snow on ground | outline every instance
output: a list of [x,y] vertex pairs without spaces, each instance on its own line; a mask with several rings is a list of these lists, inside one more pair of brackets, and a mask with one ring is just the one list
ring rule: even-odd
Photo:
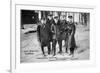
[[[56,56],[52,57],[52,55],[46,56],[48,57],[43,57],[42,54],[41,47],[40,49],[40,44],[37,39],[37,33],[35,32],[25,34],[25,31],[27,31],[27,29],[20,29],[22,30],[21,33],[21,46],[20,53],[21,63],[35,62],[39,62],[54,61],[59,61],[64,60],[62,61],[73,60],[89,60],[89,56],[90,52],[89,47],[90,49],[89,44],[89,28],[88,30],[85,26],[79,25],[78,25],[76,29],[76,32],[75,36],[77,47],[78,47],[75,51],[74,57],[69,56],[68,54],[64,53],[62,55],[58,54]],[[47,50],[45,47],[45,51],[47,52]],[[57,49],[58,51],[58,46]],[[64,47],[63,48],[64,50]]]

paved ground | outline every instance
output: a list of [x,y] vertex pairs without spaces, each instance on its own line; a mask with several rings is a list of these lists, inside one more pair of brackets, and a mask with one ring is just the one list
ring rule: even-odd
[[[40,47],[40,45],[37,39],[37,34],[36,32],[32,32],[30,33],[24,34],[27,29],[21,31],[21,50],[20,48],[21,56],[21,63],[34,62],[39,62],[52,61],[56,61],[65,60],[63,61],[72,60],[88,60],[89,58],[89,53],[90,55],[89,50],[89,29],[84,26],[80,26],[82,25],[78,26],[77,27],[76,33],[75,35],[76,43],[78,47],[77,50],[76,50],[73,58],[67,54],[65,53],[62,54],[64,55],[60,55],[58,54],[54,57],[51,56],[53,55],[46,56],[48,57],[43,57],[42,54]],[[58,51],[58,47],[57,45],[57,49]],[[47,51],[46,49],[45,47],[45,51]],[[65,49],[64,46],[63,49]]]

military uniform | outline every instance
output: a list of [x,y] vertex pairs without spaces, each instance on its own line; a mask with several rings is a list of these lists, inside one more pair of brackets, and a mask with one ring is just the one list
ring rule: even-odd
[[73,22],[69,22],[68,25],[68,49],[70,49],[70,54],[73,54],[74,52],[75,47],[76,48],[75,35],[76,28]]
[[50,40],[49,35],[50,37],[49,32],[48,25],[45,23],[39,23],[37,28],[37,32],[39,40],[41,44],[41,48],[44,56],[45,56],[44,47],[47,46],[48,48],[48,53],[49,55],[51,51],[50,46],[50,42],[49,38]]
[[62,41],[61,28],[62,26],[59,19],[56,24],[54,21],[54,29],[53,42],[53,47],[55,47],[58,40],[59,49],[59,53],[62,53]]

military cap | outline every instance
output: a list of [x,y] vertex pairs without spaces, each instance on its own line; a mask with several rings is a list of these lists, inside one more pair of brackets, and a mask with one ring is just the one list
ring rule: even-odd
[[73,17],[72,16],[68,16],[68,18],[72,19]]
[[46,20],[46,18],[44,17],[42,17],[41,20]]
[[54,16],[52,14],[48,14],[48,16]]
[[54,16],[55,19],[59,18],[57,17],[59,16]]

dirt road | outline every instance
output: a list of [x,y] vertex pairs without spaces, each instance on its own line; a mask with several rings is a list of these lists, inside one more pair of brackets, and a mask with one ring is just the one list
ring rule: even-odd
[[[21,31],[21,50],[20,48],[21,56],[20,54],[21,58],[21,63],[34,62],[39,62],[52,61],[56,61],[65,60],[63,61],[72,60],[88,60],[89,58],[89,53],[90,55],[89,48],[90,48],[89,45],[89,29],[88,29],[84,26],[80,26],[82,25],[78,26],[77,27],[75,37],[77,46],[78,46],[77,50],[76,50],[73,58],[67,54],[66,53],[62,54],[63,55],[58,54],[54,57],[51,56],[53,55],[46,56],[48,57],[43,57],[42,54],[41,50],[40,45],[37,39],[37,33],[35,32],[24,34],[23,32],[24,30]],[[47,51],[46,49],[45,47],[45,51]],[[58,50],[58,45],[57,48]],[[63,48],[64,50],[64,47]]]

